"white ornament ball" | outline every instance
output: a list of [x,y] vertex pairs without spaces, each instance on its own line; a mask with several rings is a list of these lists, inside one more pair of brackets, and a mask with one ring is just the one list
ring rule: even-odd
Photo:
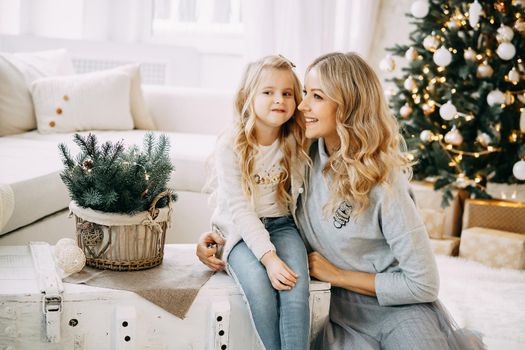
[[476,139],[482,146],[487,147],[492,141],[490,135],[489,135],[486,133],[480,133],[477,137]]
[[474,61],[476,60],[476,56],[477,54],[473,49],[469,47],[468,49],[464,50],[464,58],[465,60]]
[[523,160],[519,160],[521,161],[516,162],[513,167],[513,175],[519,180],[525,180],[525,161]]
[[416,90],[417,90],[417,84],[414,78],[413,78],[409,76],[404,82],[404,88],[411,91]]
[[442,66],[446,66],[450,64],[452,60],[452,55],[448,49],[447,49],[443,46],[441,46],[438,50],[434,52],[433,59],[433,60],[437,65]]
[[448,102],[442,105],[439,110],[440,116],[445,120],[449,121],[453,119],[457,114],[457,110],[455,106],[450,102],[452,101],[448,101]]
[[520,82],[520,73],[517,71],[515,67],[514,67],[509,71],[508,76],[508,80],[515,85]]
[[418,56],[418,52],[417,51],[414,47],[410,47],[405,53],[405,59],[410,62],[416,60]]
[[525,108],[523,108],[521,109],[520,120],[520,131],[523,133],[525,133]]
[[511,43],[507,42],[504,42],[499,45],[496,51],[497,55],[502,59],[504,60],[508,60],[512,59],[515,55],[516,54],[516,50],[515,46]]
[[472,28],[476,28],[477,29],[476,27],[479,21],[480,16],[482,12],[482,8],[478,1],[476,0],[470,5],[469,10],[469,23]]
[[392,72],[394,71],[396,67],[396,63],[394,59],[391,55],[388,55],[380,61],[379,66],[382,71],[388,72]]
[[487,96],[487,102],[489,106],[493,106],[498,104],[502,104],[505,103],[505,95],[499,90],[492,90]]
[[400,115],[405,119],[409,117],[413,111],[412,107],[410,105],[406,104],[400,108]]
[[463,137],[459,131],[455,127],[447,133],[444,138],[445,142],[452,145],[457,146],[461,145],[463,141]]
[[497,37],[500,42],[509,42],[513,39],[514,35],[514,32],[512,28],[508,26],[502,24],[497,30]]
[[423,130],[420,134],[420,139],[424,142],[429,142],[433,139],[434,135],[430,130]]
[[55,249],[60,249],[68,245],[72,245],[76,246],[77,245],[77,241],[76,241],[72,238],[62,238],[58,240],[55,245]]
[[480,64],[477,69],[477,77],[480,78],[489,78],[493,75],[494,71],[493,69],[488,63],[484,62],[485,63]]
[[426,0],[416,0],[411,6],[411,12],[414,17],[419,18],[423,18],[428,15],[429,10],[429,6]]
[[77,246],[67,245],[60,250],[56,256],[56,260],[57,266],[63,270],[66,275],[69,275],[81,271],[84,266],[86,262],[86,258],[84,252]]
[[58,256],[58,254],[64,247],[69,246],[77,246],[77,241],[71,238],[63,238],[58,241],[57,242],[54,247],[54,252],[55,256]]
[[436,36],[432,35],[428,35],[423,41],[423,45],[426,50],[432,52],[433,52],[439,47],[440,43],[439,39]]

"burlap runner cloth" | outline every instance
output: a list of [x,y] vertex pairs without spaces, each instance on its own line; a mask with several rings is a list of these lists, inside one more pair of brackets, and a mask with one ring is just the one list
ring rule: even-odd
[[213,273],[196,258],[194,245],[166,245],[164,251],[164,258],[162,264],[152,269],[137,271],[121,272],[95,269],[87,266],[81,271],[66,278],[64,282],[114,289],[132,291],[183,320],[184,319],[200,288],[206,283]]

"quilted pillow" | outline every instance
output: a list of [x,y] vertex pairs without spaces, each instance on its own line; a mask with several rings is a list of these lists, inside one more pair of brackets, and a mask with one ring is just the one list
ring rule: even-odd
[[38,131],[42,133],[69,132],[88,130],[128,130],[133,129],[134,125],[130,110],[130,88],[131,80],[129,75],[120,71],[111,70],[71,76],[42,78],[37,80],[32,83],[31,89],[36,115]]
[[50,76],[56,76],[73,74],[75,73],[70,56],[65,49],[55,50],[37,52],[9,53],[0,53],[0,136],[16,134],[28,131],[36,128],[36,120],[30,92],[30,84],[37,79]]

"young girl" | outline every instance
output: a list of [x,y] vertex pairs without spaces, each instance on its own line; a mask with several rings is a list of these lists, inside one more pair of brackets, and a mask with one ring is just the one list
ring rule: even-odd
[[227,262],[227,270],[240,286],[248,302],[253,322],[260,338],[266,349],[304,349],[308,348],[309,326],[309,280],[305,247],[291,216],[299,191],[297,184],[302,183],[303,169],[301,165],[308,161],[304,131],[304,122],[297,107],[301,100],[301,86],[290,62],[280,56],[269,56],[249,65],[244,73],[235,101],[237,119],[232,131],[220,137],[215,154],[215,166],[217,174],[217,207],[212,218],[212,226],[224,235],[226,240],[223,250],[222,259]]

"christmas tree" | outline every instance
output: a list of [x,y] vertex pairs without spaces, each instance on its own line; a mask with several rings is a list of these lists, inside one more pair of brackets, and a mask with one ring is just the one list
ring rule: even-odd
[[416,0],[411,7],[411,13],[407,15],[413,22],[416,28],[410,35],[410,45],[397,45],[387,50],[392,53],[380,62],[381,69],[391,72],[395,71],[396,62],[405,61],[405,66],[399,75],[389,80],[396,85],[396,91],[391,94],[390,103],[399,120],[410,151],[409,156],[415,160],[414,178],[418,180],[433,180],[435,189],[444,191],[443,204],[447,205],[453,194],[454,189],[460,188],[479,198],[490,198],[486,191],[487,182],[512,184],[521,183],[525,180],[525,27],[525,0],[505,0],[498,1]]

